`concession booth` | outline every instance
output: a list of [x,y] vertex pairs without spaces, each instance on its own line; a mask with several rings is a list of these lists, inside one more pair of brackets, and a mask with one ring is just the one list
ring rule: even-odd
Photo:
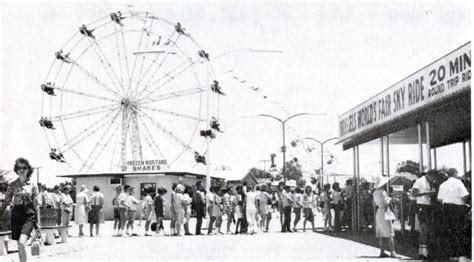
[[[339,142],[345,150],[352,149],[355,193],[359,196],[360,188],[360,169],[359,146],[368,143],[377,144],[377,150],[372,153],[374,158],[380,157],[380,175],[390,177],[394,175],[394,170],[390,170],[390,145],[411,145],[412,150],[416,148],[420,172],[441,168],[437,162],[437,149],[449,145],[460,143],[462,147],[462,154],[451,156],[463,160],[463,170],[458,171],[460,175],[466,174],[471,168],[471,50],[470,41],[386,89],[339,116]],[[356,197],[353,204],[352,217],[352,229],[359,232],[361,224],[360,198]],[[386,188],[391,188],[389,183]]]

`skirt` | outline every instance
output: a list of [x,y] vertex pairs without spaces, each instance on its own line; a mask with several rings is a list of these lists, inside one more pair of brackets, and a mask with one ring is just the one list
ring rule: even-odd
[[313,212],[311,208],[304,208],[303,210],[304,216],[306,219],[306,220],[310,221],[314,221],[314,216]]
[[378,209],[376,215],[375,219],[376,229],[376,237],[379,238],[388,238],[393,237],[395,236],[393,227],[392,222],[393,221],[385,220],[384,217],[384,210],[382,209]]
[[242,218],[242,211],[240,206],[236,206],[235,209],[234,216],[234,218],[237,222],[237,220]]
[[22,205],[15,205],[11,210],[11,224],[12,240],[19,240],[21,234],[29,236],[31,232],[36,226],[37,221],[37,217],[33,207],[30,207]]

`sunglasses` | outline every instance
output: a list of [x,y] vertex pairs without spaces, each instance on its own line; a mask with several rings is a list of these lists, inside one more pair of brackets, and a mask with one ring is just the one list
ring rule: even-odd
[[26,170],[29,168],[25,166],[20,166],[16,168],[19,170]]

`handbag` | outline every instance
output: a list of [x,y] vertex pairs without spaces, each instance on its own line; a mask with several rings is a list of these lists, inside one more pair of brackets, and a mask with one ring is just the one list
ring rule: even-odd
[[392,221],[396,219],[395,216],[395,215],[391,209],[389,207],[384,213],[384,220],[388,221]]

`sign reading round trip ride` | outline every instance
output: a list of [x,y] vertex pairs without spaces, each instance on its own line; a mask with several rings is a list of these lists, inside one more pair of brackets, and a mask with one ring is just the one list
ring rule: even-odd
[[342,115],[338,118],[339,124],[339,141],[385,123],[413,111],[434,103],[445,97],[470,88],[471,70],[471,56],[470,41],[468,43],[426,67],[406,78],[358,106]]
[[122,172],[141,172],[160,171],[166,169],[167,165],[167,160],[165,159],[161,159],[163,160],[138,160],[128,161],[126,162],[126,166],[122,166],[121,169]]

